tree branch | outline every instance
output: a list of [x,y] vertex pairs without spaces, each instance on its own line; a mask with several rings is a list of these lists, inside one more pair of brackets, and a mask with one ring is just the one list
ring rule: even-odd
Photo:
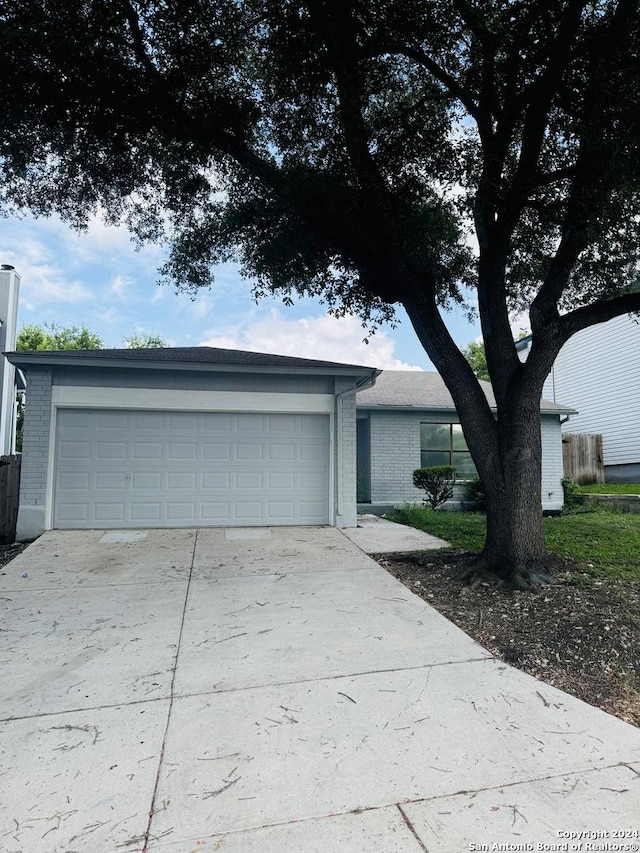
[[510,239],[518,219],[524,207],[535,176],[538,172],[537,165],[544,138],[549,112],[555,95],[571,57],[571,46],[575,39],[579,30],[582,12],[586,4],[581,0],[570,0],[559,26],[556,37],[550,49],[549,60],[542,74],[528,87],[527,98],[529,103],[525,115],[521,139],[520,153],[515,173],[502,204],[499,219],[506,237]]
[[449,94],[460,102],[474,119],[478,120],[478,108],[471,94],[460,83],[457,79],[417,46],[406,45],[386,39],[378,41],[374,39],[369,42],[369,46],[365,53],[370,58],[387,54],[401,56],[411,60],[426,69],[437,81],[443,85]]
[[625,314],[640,312],[640,290],[609,300],[598,302],[576,309],[568,314],[561,316],[558,322],[559,329],[563,344],[572,336],[582,330]]

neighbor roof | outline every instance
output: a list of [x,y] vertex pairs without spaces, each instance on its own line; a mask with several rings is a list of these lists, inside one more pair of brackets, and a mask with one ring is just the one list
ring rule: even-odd
[[[356,399],[357,408],[365,409],[390,408],[394,409],[455,410],[454,402],[440,375],[434,371],[385,371],[377,379],[374,386],[358,393]],[[541,413],[568,414],[577,413],[574,409],[541,399]],[[496,409],[496,404],[490,382],[479,381],[491,408]]]
[[106,365],[110,361],[112,365],[162,368],[169,367],[208,369],[214,367],[232,369],[242,367],[254,369],[278,368],[295,371],[310,370],[314,372],[371,373],[376,369],[365,366],[245,351],[224,349],[203,346],[183,348],[177,347],[163,348],[72,350],[48,351],[16,351],[6,353],[8,360],[15,365],[44,364],[65,364],[72,363],[84,366]]

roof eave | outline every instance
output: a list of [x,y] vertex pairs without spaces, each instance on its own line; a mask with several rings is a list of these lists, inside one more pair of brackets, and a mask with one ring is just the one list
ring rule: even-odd
[[321,367],[317,365],[309,366],[297,366],[248,364],[225,364],[214,362],[172,361],[144,360],[136,359],[76,357],[72,359],[53,355],[15,351],[4,353],[8,361],[16,367],[43,366],[88,367],[106,367],[124,369],[139,369],[172,370],[207,372],[244,372],[280,374],[343,376],[364,376],[379,375],[380,371],[373,367],[343,365]]

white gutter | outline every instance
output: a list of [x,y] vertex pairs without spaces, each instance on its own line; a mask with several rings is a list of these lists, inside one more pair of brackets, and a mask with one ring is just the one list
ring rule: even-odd
[[353,387],[345,390],[335,395],[336,403],[336,427],[337,437],[336,441],[337,463],[337,486],[336,517],[342,516],[343,502],[342,492],[343,474],[343,458],[342,449],[343,445],[342,434],[342,400],[346,397],[371,387],[375,384],[377,377],[383,372],[378,369],[374,369],[370,375],[362,380]]

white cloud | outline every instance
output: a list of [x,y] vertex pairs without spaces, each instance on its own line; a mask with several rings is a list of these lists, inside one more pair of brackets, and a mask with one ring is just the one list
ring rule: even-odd
[[109,288],[110,294],[121,298],[133,284],[133,279],[129,276],[118,274],[113,279]]
[[12,264],[21,277],[21,304],[31,310],[45,305],[62,303],[68,305],[90,301],[93,295],[79,280],[68,275],[65,264],[60,262],[49,246],[43,241],[33,237],[27,231],[23,234],[9,229],[10,248],[0,244],[0,255],[2,262]]
[[394,356],[395,343],[384,330],[378,330],[376,334],[370,337],[368,344],[364,343],[365,331],[356,317],[336,318],[330,315],[287,320],[274,310],[265,318],[256,320],[246,326],[238,327],[224,334],[209,333],[199,345],[310,358],[346,363],[369,365],[382,369],[399,370],[421,370],[418,366],[405,363]]

